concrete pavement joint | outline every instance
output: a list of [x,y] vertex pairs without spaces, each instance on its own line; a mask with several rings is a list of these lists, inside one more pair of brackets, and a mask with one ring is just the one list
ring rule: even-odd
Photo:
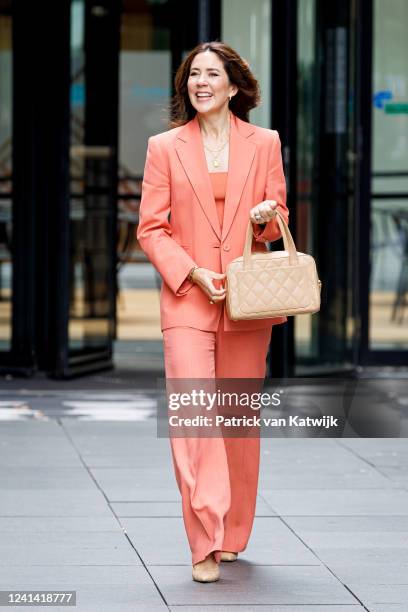
[[367,612],[371,612],[369,610],[357,596],[335,573],[319,556],[302,538],[284,519],[281,515],[277,518],[279,518],[282,522],[294,535],[319,561],[323,567],[325,567],[340,584],[349,591],[349,592],[359,603]]
[[123,534],[133,550],[134,550],[146,572],[147,572],[154,585],[167,608],[170,609],[158,585],[135,547],[129,538],[122,524],[113,509],[105,493],[84,461],[80,452],[70,434],[65,428],[59,417],[57,421],[77,454],[85,469],[97,488],[102,494],[105,499],[108,506],[121,529]]

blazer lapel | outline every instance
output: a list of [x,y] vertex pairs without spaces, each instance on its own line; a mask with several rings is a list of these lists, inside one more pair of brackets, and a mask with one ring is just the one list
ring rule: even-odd
[[253,126],[231,113],[229,153],[229,164],[226,191],[222,232],[219,222],[211,181],[209,176],[199,124],[197,115],[184,126],[178,134],[176,148],[177,154],[205,214],[218,239],[224,240],[230,229],[240,201],[256,151],[256,144],[248,139],[254,132]]
[[230,229],[239,205],[241,198],[255,154],[256,148],[256,144],[248,138],[255,132],[252,125],[239,119],[238,117],[231,113],[231,124],[229,154],[229,163],[224,210],[222,233],[222,240],[225,239]]
[[182,127],[178,135],[178,139],[176,147],[177,154],[195,193],[204,212],[217,237],[221,240],[221,230],[210,178],[208,172],[207,164],[204,151],[197,115]]

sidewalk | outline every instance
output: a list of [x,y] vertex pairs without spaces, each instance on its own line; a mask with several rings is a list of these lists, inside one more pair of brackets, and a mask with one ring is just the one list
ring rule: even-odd
[[261,438],[262,455],[257,512],[249,545],[235,563],[221,563],[221,578],[218,583],[200,584],[192,581],[190,552],[182,521],[180,498],[172,468],[169,440],[156,438],[155,388],[117,388],[95,384],[96,376],[89,382],[49,383],[47,388],[25,381],[2,382],[0,413],[0,590],[77,590],[77,607],[35,607],[39,610],[77,610],[81,612],[207,611],[284,612],[404,612],[408,610],[408,445],[406,439],[329,439]]

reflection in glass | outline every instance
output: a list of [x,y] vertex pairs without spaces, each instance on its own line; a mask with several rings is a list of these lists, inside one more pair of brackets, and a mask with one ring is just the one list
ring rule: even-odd
[[222,39],[234,48],[250,65],[251,69],[260,83],[262,104],[250,112],[250,122],[270,129],[271,126],[271,35],[271,0],[251,0],[251,2],[236,2],[236,0],[222,0]]
[[0,351],[8,351],[11,347],[12,325],[12,280],[13,264],[11,248],[12,234],[12,104],[12,33],[11,2],[4,1],[0,2]]
[[110,311],[108,289],[109,256],[108,227],[110,202],[110,184],[109,180],[111,151],[109,147],[89,146],[85,139],[86,91],[84,38],[85,34],[85,3],[81,0],[74,0],[71,5],[71,113],[70,136],[70,268],[69,343],[71,354],[95,348],[102,348],[106,346],[110,331]]
[[408,40],[406,34],[406,25],[408,21],[408,3],[404,0],[397,0],[392,3],[392,11],[386,3],[376,0],[374,5],[373,98],[372,131],[373,135],[372,160],[371,240],[370,249],[371,261],[369,338],[370,348],[380,350],[406,350],[408,346],[408,240],[408,65],[406,61],[408,54]]
[[[148,137],[167,130],[169,117],[167,110],[171,94],[170,3],[165,1],[153,3],[146,0],[124,0],[121,17],[119,141],[118,256],[117,337],[119,341],[147,340],[151,351],[151,341],[161,340],[159,297],[161,279],[140,248],[136,236],[141,189]],[[148,348],[138,342],[137,346]]]
[[[315,93],[318,89],[315,50],[315,0],[303,0],[298,6],[298,40],[297,61],[298,83],[297,158],[297,225],[296,246],[299,251],[315,255],[314,242],[314,222],[316,214],[315,185],[313,178],[315,170],[315,139],[317,132],[316,120],[318,116],[316,109],[316,97]],[[299,359],[316,357],[318,349],[317,344],[317,323],[319,314],[295,316],[295,332],[296,354]]]

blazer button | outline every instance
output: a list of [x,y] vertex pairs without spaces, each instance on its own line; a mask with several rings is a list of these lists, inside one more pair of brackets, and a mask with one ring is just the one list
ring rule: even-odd
[[226,251],[230,251],[230,247],[231,248],[229,244],[225,244],[224,246],[223,244],[223,250]]

